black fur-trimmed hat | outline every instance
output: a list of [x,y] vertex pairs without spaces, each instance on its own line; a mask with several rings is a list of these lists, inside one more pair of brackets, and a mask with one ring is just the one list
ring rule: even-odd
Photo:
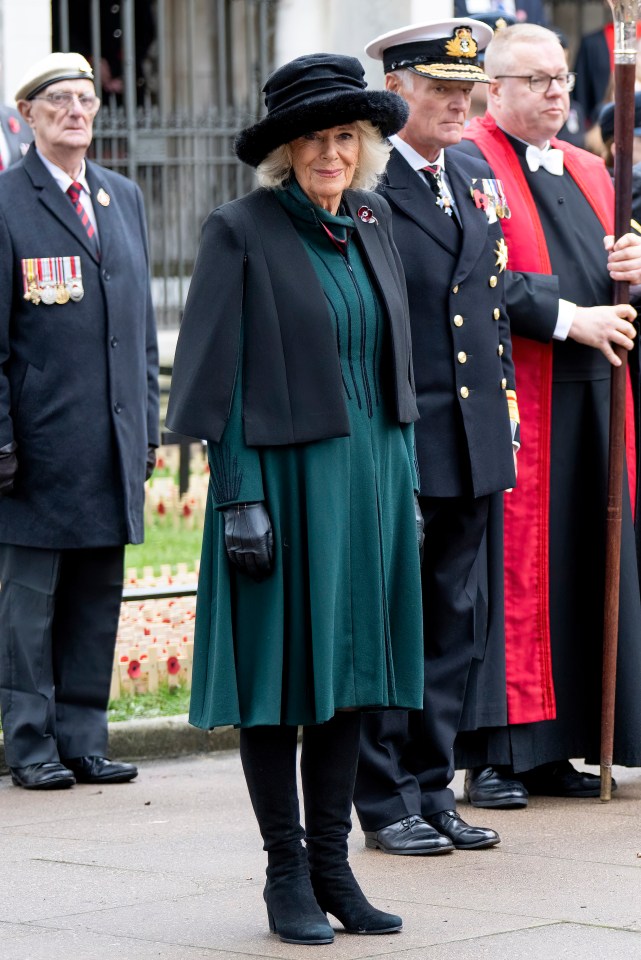
[[386,137],[400,130],[407,121],[408,109],[404,100],[396,94],[386,91],[366,91],[363,66],[357,58],[335,54],[317,53],[299,57],[279,68],[268,78],[263,89],[268,114],[257,123],[241,131],[234,143],[234,150],[239,159],[255,168],[276,148],[310,132],[360,120],[368,120]]

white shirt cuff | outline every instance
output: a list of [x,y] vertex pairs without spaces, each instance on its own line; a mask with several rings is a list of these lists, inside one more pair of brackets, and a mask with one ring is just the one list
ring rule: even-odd
[[558,340],[566,340],[575,315],[576,308],[576,304],[559,298],[559,304],[557,320],[553,335],[553,339]]

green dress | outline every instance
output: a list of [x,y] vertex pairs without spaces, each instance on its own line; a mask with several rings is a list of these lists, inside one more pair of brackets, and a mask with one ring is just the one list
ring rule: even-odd
[[[349,236],[350,217],[335,217],[310,203],[296,183],[276,194],[290,216],[316,270],[328,307],[328,323],[334,324],[351,431],[349,436],[290,446],[250,448],[243,442],[241,361],[229,420],[220,443],[209,445],[211,480],[206,514],[198,592],[190,721],[196,726],[306,724],[328,721],[339,708],[421,708],[423,700],[423,654],[420,576],[413,494],[417,486],[412,425],[400,425],[394,418],[389,368],[391,347],[386,315],[357,245]],[[220,509],[234,503],[264,500],[274,529],[274,571],[258,584],[228,563],[224,543],[224,521]],[[322,226],[347,242],[347,257]]]

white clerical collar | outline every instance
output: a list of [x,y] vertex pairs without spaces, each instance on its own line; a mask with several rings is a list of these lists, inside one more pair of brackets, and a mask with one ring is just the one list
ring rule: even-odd
[[396,149],[404,158],[414,170],[420,171],[428,164],[433,165],[438,163],[443,171],[445,164],[444,149],[441,150],[437,158],[433,161],[429,161],[423,157],[411,146],[396,134],[389,136],[389,140]]
[[61,168],[47,158],[36,148],[37,155],[41,161],[59,185],[63,192],[67,192],[68,188],[72,183],[77,182],[81,185],[88,195],[92,195],[86,177],[86,163],[83,157],[80,173],[75,181]]

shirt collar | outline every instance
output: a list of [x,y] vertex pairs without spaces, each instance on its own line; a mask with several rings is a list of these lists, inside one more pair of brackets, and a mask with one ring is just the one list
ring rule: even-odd
[[80,173],[75,181],[61,168],[47,158],[36,148],[36,151],[40,160],[61,188],[63,192],[67,192],[70,185],[74,182],[78,182],[90,197],[91,191],[86,178],[86,163],[83,157]]
[[498,124],[497,125],[508,138],[514,143],[522,145],[523,148],[521,152],[524,154],[527,147],[534,147],[542,154],[546,153],[551,147],[549,140],[540,148],[512,134],[505,130]]
[[[423,157],[412,147],[396,134],[388,138],[391,143],[404,158],[414,170],[418,171],[423,169],[429,162]],[[444,149],[441,149],[438,157],[431,164],[439,164],[442,170],[445,168],[445,164]]]

